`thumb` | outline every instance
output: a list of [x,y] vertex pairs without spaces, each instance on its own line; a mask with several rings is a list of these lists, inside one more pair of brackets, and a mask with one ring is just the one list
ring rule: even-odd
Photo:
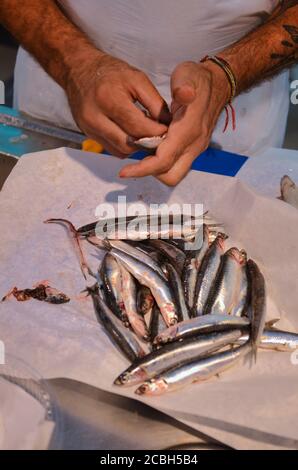
[[171,78],[171,85],[172,97],[175,102],[180,105],[189,105],[195,100],[196,96],[196,84],[197,64],[194,62],[185,62],[178,65],[174,71]]

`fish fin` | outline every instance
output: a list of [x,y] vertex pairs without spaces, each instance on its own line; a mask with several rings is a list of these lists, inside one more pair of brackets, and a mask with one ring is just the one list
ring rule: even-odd
[[267,322],[266,323],[266,328],[270,329],[274,329],[275,325],[280,321],[280,318],[277,318],[270,320]]

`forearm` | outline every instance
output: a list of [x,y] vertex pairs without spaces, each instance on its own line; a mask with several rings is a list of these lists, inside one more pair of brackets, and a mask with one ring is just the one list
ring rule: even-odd
[[54,0],[15,0],[0,0],[0,22],[4,25],[23,47],[31,53],[53,79],[66,89],[69,75],[74,68],[78,65],[91,54],[100,54],[100,51],[94,47],[87,37],[68,19],[59,8]]
[[230,65],[236,77],[238,85],[237,90],[238,94],[248,89],[263,80],[271,77],[286,68],[297,62],[298,58],[298,1],[285,1],[274,13],[267,22],[249,34],[237,43],[223,51],[219,56],[225,59]]

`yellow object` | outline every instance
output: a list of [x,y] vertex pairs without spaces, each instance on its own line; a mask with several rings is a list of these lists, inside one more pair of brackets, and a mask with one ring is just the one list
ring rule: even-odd
[[97,153],[101,153],[105,150],[104,149],[103,145],[91,139],[87,139],[83,141],[82,146],[82,150],[88,152]]

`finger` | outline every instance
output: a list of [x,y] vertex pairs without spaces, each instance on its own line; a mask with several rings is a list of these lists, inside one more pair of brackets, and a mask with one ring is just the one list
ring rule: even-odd
[[193,162],[207,147],[209,142],[198,139],[189,148],[175,163],[171,169],[167,172],[163,174],[157,176],[157,179],[169,186],[174,186],[178,184],[187,175],[191,168]]
[[94,139],[100,141],[102,140],[105,141],[107,147],[111,148],[118,154],[129,155],[136,151],[136,147],[129,144],[129,140],[128,136],[119,126],[109,119],[104,115],[100,113],[99,114],[97,109],[96,112],[92,111],[88,114],[88,117],[85,121],[88,131],[88,135],[92,134]]
[[106,110],[109,117],[127,134],[138,139],[144,137],[149,137],[161,135],[167,132],[167,126],[159,123],[144,114],[142,110],[135,105],[127,96],[124,96],[121,103],[111,103],[109,108]]
[[136,98],[149,112],[153,119],[168,126],[171,121],[171,114],[167,104],[149,79],[146,75],[142,75],[142,79],[136,82],[135,88],[136,92]]
[[196,96],[196,86],[197,64],[193,62],[185,62],[178,65],[174,71],[171,78],[171,88],[173,100],[180,105],[187,105],[191,103],[195,100]]

